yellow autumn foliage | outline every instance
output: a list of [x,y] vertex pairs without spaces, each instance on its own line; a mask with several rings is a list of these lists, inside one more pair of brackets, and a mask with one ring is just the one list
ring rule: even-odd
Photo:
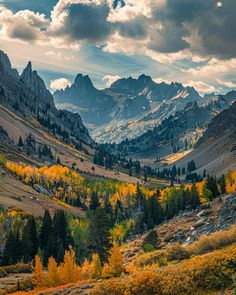
[[118,244],[114,244],[110,251],[110,255],[108,261],[109,262],[105,264],[102,271],[102,277],[107,278],[114,277],[118,277],[125,271],[125,267],[124,267],[120,250]]
[[236,251],[236,246],[235,244],[225,249],[213,251],[212,253],[194,257],[190,259],[171,266],[144,271],[140,270],[129,276],[124,279],[112,279],[101,283],[93,290],[92,294],[101,295],[111,294],[122,295],[153,295],[157,294],[164,295],[182,295],[205,294],[209,291],[214,291],[221,290],[232,285],[236,277],[236,268],[230,264],[235,263]]

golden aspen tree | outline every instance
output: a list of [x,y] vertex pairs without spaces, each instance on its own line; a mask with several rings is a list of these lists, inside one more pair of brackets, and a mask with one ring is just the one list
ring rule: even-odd
[[90,262],[86,259],[85,259],[83,264],[82,267],[82,278],[83,280],[87,280],[91,279],[92,270],[92,266]]
[[79,281],[81,278],[81,270],[79,266],[77,266],[75,259],[75,253],[72,248],[71,245],[69,249],[69,250],[65,252],[64,258],[64,262],[60,264],[59,268],[60,276],[62,283],[66,284],[67,283],[71,283]]
[[40,288],[44,286],[45,286],[45,275],[43,270],[43,266],[40,257],[36,255],[35,258],[35,265],[33,271],[33,275],[32,282],[36,287]]
[[102,272],[102,276],[106,278],[113,277],[119,277],[125,270],[123,263],[122,258],[118,244],[115,243],[111,249],[109,253],[110,253],[110,255],[108,259],[108,263],[104,265]]
[[60,284],[60,278],[59,276],[57,264],[54,258],[52,257],[50,257],[48,261],[48,267],[47,265],[48,271],[46,281],[47,281],[47,285],[50,287],[56,286]]
[[92,259],[92,265],[91,269],[92,273],[92,278],[97,279],[101,278],[102,268],[101,262],[99,257],[97,253],[93,254]]

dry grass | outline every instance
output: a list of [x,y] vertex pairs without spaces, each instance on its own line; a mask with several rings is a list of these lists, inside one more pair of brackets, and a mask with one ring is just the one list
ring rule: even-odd
[[189,151],[185,151],[169,155],[170,156],[166,156],[163,160],[162,158],[162,162],[164,162],[168,164],[171,164],[181,159],[192,151],[193,150],[187,150]]
[[127,277],[105,281],[97,285],[92,294],[97,295],[102,295],[111,294],[122,295],[126,294],[133,295],[149,295],[153,294],[168,295],[182,295],[205,294],[213,294],[217,291],[236,287],[234,283],[236,269],[230,266],[231,262],[235,261],[236,249],[236,245],[232,245],[222,250],[218,250],[206,255],[197,256],[179,263],[175,265],[164,267],[160,269],[146,271],[142,269]]
[[234,224],[229,230],[221,231],[212,234],[208,236],[204,235],[197,241],[195,242],[191,245],[187,247],[187,251],[192,255],[198,255],[202,254],[207,253],[214,250],[220,249],[236,242],[236,227]]

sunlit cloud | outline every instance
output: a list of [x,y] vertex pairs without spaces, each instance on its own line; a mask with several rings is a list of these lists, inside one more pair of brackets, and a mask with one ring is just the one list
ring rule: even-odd
[[67,86],[71,86],[71,82],[65,78],[60,78],[58,79],[52,80],[50,84],[50,89],[54,91],[59,90],[64,90]]
[[108,88],[109,87],[116,81],[122,77],[116,75],[116,76],[111,75],[107,75],[103,77],[103,79],[106,83],[106,87]]

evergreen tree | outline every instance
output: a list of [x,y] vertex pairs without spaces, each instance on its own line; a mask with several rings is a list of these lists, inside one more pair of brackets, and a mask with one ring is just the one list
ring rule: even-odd
[[215,178],[212,174],[210,177],[210,175],[207,177],[206,184],[207,189],[211,191],[213,199],[214,198],[215,198],[220,195],[217,181],[216,176]]
[[95,210],[100,206],[99,199],[97,192],[93,191],[91,195],[90,205],[90,209],[93,210]]
[[63,241],[61,241],[58,248],[56,258],[57,263],[62,263],[64,260],[65,248],[62,242]]
[[29,262],[34,258],[37,253],[38,249],[38,240],[36,223],[35,219],[32,215],[28,220],[23,230],[22,238],[23,256],[24,262]]
[[[51,233],[49,233],[49,235],[45,244],[44,243],[43,254],[43,265],[46,266],[47,266],[48,260],[50,257],[54,257],[57,258],[58,253],[56,251],[55,239]],[[58,263],[62,262],[63,261],[59,260]],[[64,250],[62,255],[64,256]]]
[[124,220],[125,218],[124,212],[122,204],[120,200],[117,200],[117,201],[115,205],[114,214],[115,218],[114,218],[116,222],[120,222]]
[[196,165],[194,160],[190,160],[192,161],[188,162],[187,169],[189,173],[194,172],[192,171],[196,170]]
[[61,161],[58,155],[57,160],[57,164],[61,165]]
[[105,262],[107,258],[109,249],[110,249],[109,228],[108,224],[109,222],[105,211],[102,207],[98,207],[91,215],[89,224],[88,233],[87,244],[90,255],[94,253],[98,254],[102,262]]
[[147,174],[147,169],[144,169],[144,181],[147,182],[148,181]]
[[112,171],[113,165],[113,159],[111,155],[109,154],[108,154],[105,159],[105,168],[107,169],[111,169]]
[[17,230],[15,236],[15,249],[14,253],[15,259],[15,263],[21,262],[19,261],[21,260],[23,253],[23,249],[22,242],[19,230]]
[[18,145],[19,147],[23,147],[24,146],[23,141],[21,135],[19,138]]
[[107,217],[109,221],[109,225],[111,228],[114,224],[114,221],[113,210],[112,206],[109,200],[109,197],[105,197],[104,205],[104,209],[107,215]]
[[140,188],[139,182],[138,184],[137,182],[136,191],[136,199],[137,205],[139,212],[141,212],[143,208],[144,204],[144,196]]
[[191,193],[191,205],[193,208],[197,208],[200,204],[200,198],[198,190],[195,181],[193,185],[192,184]]
[[8,234],[4,249],[1,262],[2,265],[10,265],[15,263],[14,253],[15,251],[15,236],[12,230],[10,230],[9,234]]
[[50,215],[49,210],[45,210],[42,225],[40,230],[39,239],[39,245],[41,249],[44,249],[47,244],[49,237],[50,234],[52,229],[52,220]]
[[60,244],[60,240],[63,243],[64,249],[67,249],[71,242],[71,237],[68,228],[68,226],[65,214],[63,210],[58,210],[55,214],[53,219],[52,232],[53,236],[57,242],[58,248]]
[[226,182],[225,177],[226,176],[222,175],[218,182],[220,187],[221,192],[222,194],[226,194],[227,193],[226,186]]

